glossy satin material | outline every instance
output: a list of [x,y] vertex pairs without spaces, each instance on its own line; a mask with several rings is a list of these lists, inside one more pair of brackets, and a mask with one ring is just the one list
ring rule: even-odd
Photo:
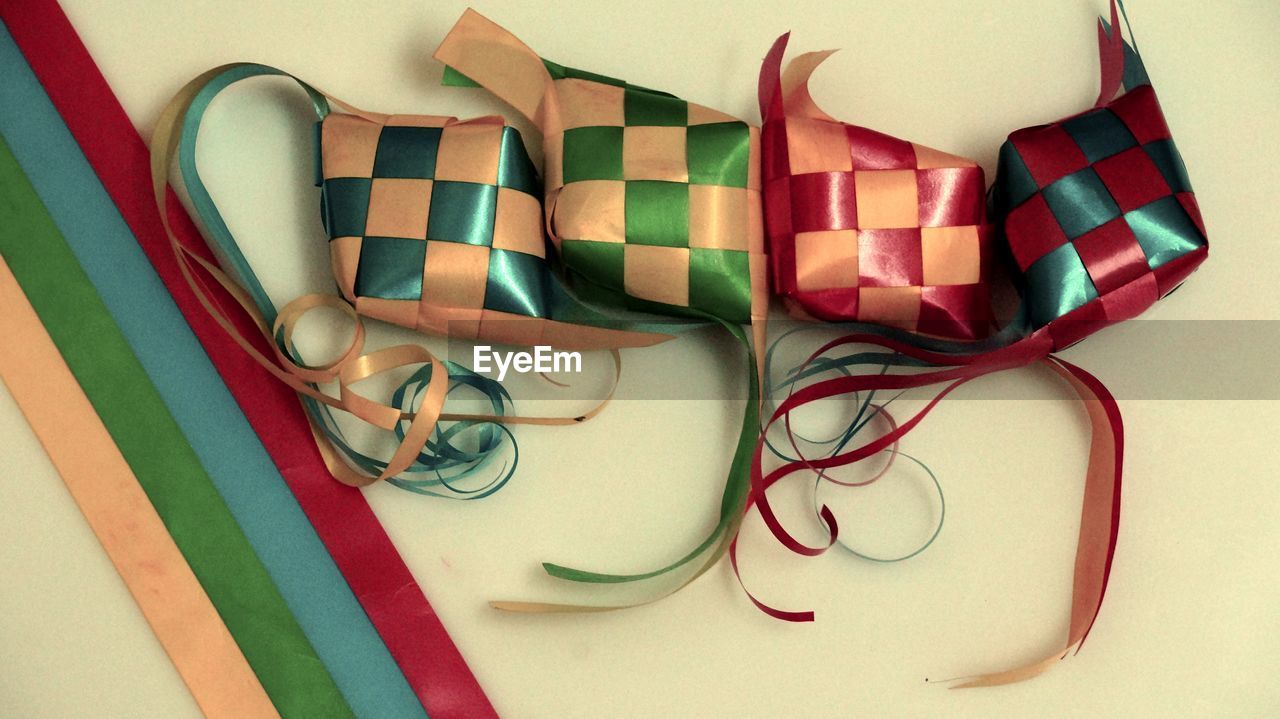
[[473,11],[466,12],[434,55],[454,70],[445,77],[450,84],[480,84],[533,121],[544,135],[546,216],[550,235],[581,292],[605,302],[665,314],[710,316],[736,323],[762,320],[767,310],[760,194],[758,130],[729,115],[656,91],[545,61],[508,32]]
[[809,76],[831,52],[810,53],[794,58],[784,73],[781,64],[788,35],[776,41],[761,68],[759,94],[762,117],[765,214],[773,285],[795,315],[829,321],[856,321],[880,324],[931,335],[963,339],[985,338],[991,323],[988,288],[991,229],[985,220],[983,171],[974,162],[836,120],[818,108],[808,92]]
[[1073,117],[1012,133],[1000,151],[998,176],[992,194],[1001,232],[1022,275],[1033,326],[1051,326],[1061,348],[1111,323],[1134,317],[1179,285],[1207,256],[1207,234],[1184,166],[1139,56],[1121,37],[1114,5],[1111,22],[1099,25],[1103,87],[1096,107]]
[[541,184],[518,131],[493,116],[466,120],[432,116],[329,113],[320,124],[321,214],[327,232],[334,274],[343,295],[363,315],[435,335],[529,345],[547,343],[551,337],[564,349],[594,349],[651,345],[666,337],[622,330],[623,325],[577,301],[550,270],[544,227]]

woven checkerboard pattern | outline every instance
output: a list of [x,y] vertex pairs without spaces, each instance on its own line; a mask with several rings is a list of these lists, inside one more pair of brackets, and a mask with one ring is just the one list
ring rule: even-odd
[[758,160],[759,130],[728,115],[662,93],[626,84],[622,81],[546,63],[554,79],[554,96],[561,127],[545,135],[547,197],[551,231],[566,267],[582,279],[639,300],[675,308],[692,308],[733,321],[749,321],[752,308],[751,280],[753,256],[763,263],[763,237]]
[[394,115],[379,123],[353,115],[333,113],[321,124],[322,216],[329,236],[334,273],[343,294],[362,314],[423,331],[448,333],[447,323],[506,317],[546,317],[548,312],[546,246],[538,176],[517,131],[494,117],[460,122],[454,118]]
[[871,322],[939,336],[970,339],[986,335],[990,325],[990,305],[987,279],[992,231],[985,221],[985,181],[982,169],[971,161],[828,117],[814,106],[807,93],[808,75],[826,55],[810,53],[795,60],[802,74],[785,88],[777,80],[785,38],[779,40],[762,70],[762,85],[777,87],[771,97],[762,97],[765,214],[773,285],[795,311],[822,320]]
[[1017,265],[1024,275],[1033,324],[1040,327],[1064,316],[1082,324],[1113,323],[1136,315],[1182,282],[1207,254],[1207,234],[1181,158],[1173,142],[1152,86],[1142,85],[1101,107],[1059,122],[1014,132],[1001,149],[993,203],[1003,218],[1002,231]]

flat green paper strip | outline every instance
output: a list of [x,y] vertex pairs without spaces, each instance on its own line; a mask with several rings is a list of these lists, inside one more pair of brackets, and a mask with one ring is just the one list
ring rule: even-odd
[[80,384],[278,711],[285,717],[349,717],[354,716],[192,450],[5,143],[0,136],[0,250],[76,378]]

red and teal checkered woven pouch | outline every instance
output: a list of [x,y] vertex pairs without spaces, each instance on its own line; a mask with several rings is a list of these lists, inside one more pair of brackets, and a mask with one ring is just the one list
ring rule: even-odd
[[1184,281],[1208,255],[1207,234],[1188,176],[1139,55],[1121,36],[1113,6],[1112,21],[1100,27],[1102,86],[1096,107],[1072,117],[1012,133],[1000,151],[998,175],[991,197],[1001,233],[1021,276],[1032,327],[1052,326],[1059,347],[1070,344],[1106,325],[1135,317]]

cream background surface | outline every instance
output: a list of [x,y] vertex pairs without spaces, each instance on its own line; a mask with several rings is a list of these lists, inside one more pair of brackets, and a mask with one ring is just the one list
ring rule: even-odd
[[[694,716],[934,717],[1267,716],[1280,710],[1274,669],[1280,661],[1280,535],[1276,401],[1121,398],[1128,441],[1121,535],[1107,601],[1084,651],[1037,680],[1009,687],[957,692],[926,683],[1032,660],[1053,650],[1065,635],[1087,434],[1082,414],[1045,370],[1026,370],[976,383],[935,413],[904,447],[936,471],[947,491],[947,524],[935,547],[903,565],[875,565],[840,552],[805,560],[778,547],[753,514],[743,534],[743,576],[762,600],[818,612],[817,624],[799,626],[772,621],[748,605],[725,562],[676,597],[637,610],[590,616],[508,616],[486,609],[485,599],[619,600],[644,594],[615,589],[595,594],[548,580],[536,567],[543,559],[596,570],[641,571],[669,561],[703,536],[714,516],[740,407],[706,399],[642,399],[665,382],[668,396],[706,396],[741,379],[733,347],[715,336],[699,335],[628,355],[621,400],[598,419],[572,429],[521,429],[521,472],[492,499],[466,504],[427,499],[381,485],[366,494],[499,711],[509,717]],[[755,81],[760,59],[778,33],[792,30],[791,52],[841,47],[814,80],[818,103],[837,117],[980,160],[991,173],[999,143],[1010,130],[1083,110],[1097,93],[1094,17],[1104,0],[985,3],[936,0],[725,4],[667,0],[636,4],[568,0],[555,4],[479,2],[475,6],[551,59],[669,91],[756,122]],[[69,15],[135,123],[148,134],[163,104],[183,82],[213,65],[245,59],[276,65],[370,110],[434,114],[511,113],[479,91],[441,88],[430,53],[465,6],[458,2],[63,0]],[[196,708],[6,392],[0,396],[0,494],[9,516],[0,526],[0,716],[188,716]],[[1214,245],[1210,260],[1182,290],[1146,315],[1161,320],[1280,320],[1277,121],[1280,7],[1268,1],[1131,1],[1138,41],[1195,184]],[[300,94],[283,82],[263,81],[229,94],[211,109],[201,141],[201,170],[275,300],[331,287],[310,172],[308,121]],[[921,476],[905,473],[853,501],[833,499],[851,536],[871,548],[903,548],[921,536],[933,507]],[[1144,362],[1144,348],[1118,327],[1066,352],[1085,368]],[[775,501],[789,526],[804,527],[805,483],[780,487]],[[1262,396],[1277,396],[1270,372],[1258,374]],[[407,335],[377,327],[377,344]],[[1191,358],[1206,348],[1172,345]]]

